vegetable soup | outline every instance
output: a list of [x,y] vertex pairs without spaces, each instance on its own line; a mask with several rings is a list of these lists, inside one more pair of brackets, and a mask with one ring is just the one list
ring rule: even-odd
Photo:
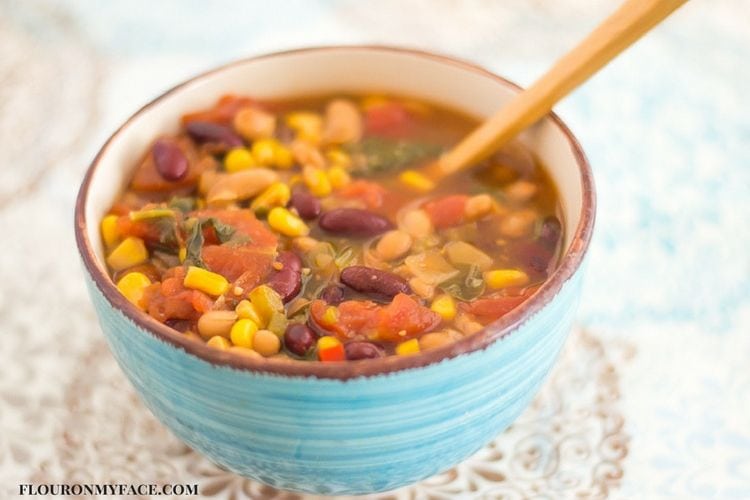
[[177,134],[158,136],[142,155],[128,186],[100,223],[110,273],[121,293],[144,312],[198,342],[242,355],[328,362],[411,355],[451,343],[484,327],[527,300],[549,276],[558,262],[563,230],[557,191],[540,163],[521,145],[513,143],[475,167],[437,181],[430,176],[430,165],[478,124],[475,119],[431,103],[393,96],[338,95],[268,102],[227,94],[211,108],[184,114]]

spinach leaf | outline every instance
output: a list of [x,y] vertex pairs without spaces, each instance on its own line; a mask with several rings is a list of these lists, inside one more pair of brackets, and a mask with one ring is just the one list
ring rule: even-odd
[[203,229],[208,226],[212,227],[218,238],[221,243],[231,242],[233,243],[250,241],[245,235],[240,235],[236,238],[233,238],[236,231],[232,226],[225,224],[214,218],[209,218],[200,220],[192,218],[186,221],[186,226],[188,229],[188,234],[186,242],[186,257],[185,261],[188,265],[192,265],[205,268],[205,264],[202,260],[202,251],[205,241],[203,234]]
[[196,199],[192,197],[179,197],[175,196],[168,202],[168,207],[179,211],[184,213],[189,212],[196,209]]
[[346,150],[351,154],[353,160],[352,171],[357,174],[372,174],[394,170],[422,161],[437,157],[442,151],[442,146],[436,144],[378,137],[368,137],[357,143],[346,146]]
[[188,219],[189,231],[186,242],[186,255],[185,264],[206,268],[201,256],[204,240],[202,229],[203,224],[196,219]]
[[459,265],[460,273],[455,277],[443,283],[441,286],[444,292],[461,301],[471,301],[481,296],[485,289],[485,283],[480,268],[476,265]]
[[158,218],[150,222],[155,225],[159,231],[159,242],[158,247],[166,252],[174,254],[179,250],[179,243],[177,235],[177,225],[174,218]]
[[224,243],[230,240],[235,233],[235,229],[231,226],[222,223],[218,220],[214,218],[209,218],[201,222],[203,225],[207,224],[212,226],[220,242]]

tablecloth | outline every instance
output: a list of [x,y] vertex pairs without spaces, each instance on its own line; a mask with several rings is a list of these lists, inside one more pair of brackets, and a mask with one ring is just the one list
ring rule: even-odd
[[[750,117],[750,5],[741,0],[695,0],[555,108],[581,140],[595,172],[599,206],[580,314],[562,358],[535,402],[509,430],[457,468],[413,486],[372,498],[750,498]],[[437,0],[216,2],[178,1],[4,1],[0,2],[0,226],[4,235],[0,266],[0,487],[16,497],[21,483],[144,482],[198,483],[202,495],[217,498],[298,498],[224,472],[181,444],[145,410],[108,352],[85,291],[72,230],[73,201],[86,167],[107,136],[136,108],[188,76],[234,58],[294,47],[338,43],[379,43],[417,47],[469,59],[525,85],[615,7],[605,0]]]

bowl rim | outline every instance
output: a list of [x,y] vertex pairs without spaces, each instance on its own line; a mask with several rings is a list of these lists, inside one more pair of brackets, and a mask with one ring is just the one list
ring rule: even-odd
[[596,199],[591,168],[579,142],[565,124],[553,111],[546,115],[563,133],[570,145],[581,175],[582,203],[580,218],[568,251],[563,254],[559,266],[531,297],[507,314],[473,334],[448,345],[407,357],[390,356],[371,360],[349,361],[325,363],[304,362],[265,358],[260,359],[215,349],[194,340],[158,321],[129,302],[117,289],[115,284],[99,265],[86,231],[87,222],[85,212],[90,184],[96,170],[113,140],[138,119],[141,114],[184,87],[232,67],[250,62],[288,55],[341,50],[374,51],[405,54],[428,59],[487,77],[515,90],[523,90],[520,86],[474,63],[450,56],[412,48],[384,45],[332,45],[307,47],[280,51],[234,60],[203,72],[184,81],[167,90],[141,107],[110,135],[88,167],[77,196],[75,208],[75,239],[86,270],[93,280],[94,284],[112,306],[137,326],[155,337],[211,364],[250,372],[289,376],[339,380],[385,375],[395,372],[424,367],[466,354],[482,350],[517,330],[523,323],[551,302],[563,286],[581,266],[592,235],[595,218]]

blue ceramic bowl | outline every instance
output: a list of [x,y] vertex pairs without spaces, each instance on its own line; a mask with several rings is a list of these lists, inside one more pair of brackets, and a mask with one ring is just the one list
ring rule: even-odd
[[119,294],[105,269],[97,224],[129,177],[137,156],[158,133],[174,131],[181,112],[209,105],[220,93],[235,92],[266,98],[340,91],[382,91],[429,99],[480,117],[490,114],[519,90],[515,85],[476,66],[440,56],[408,50],[382,47],[327,47],[279,53],[236,62],[197,77],[165,93],[132,116],[104,145],[86,174],[76,206],[75,229],[89,290],[103,331],[117,361],[151,411],[182,440],[220,466],[278,488],[323,494],[360,494],[394,489],[446,470],[474,453],[506,428],[530,403],[555,361],[571,327],[581,287],[581,267],[593,227],[595,202],[590,169],[575,138],[557,117],[552,114],[520,137],[547,166],[561,194],[566,231],[564,256],[558,270],[532,298],[494,324],[454,344],[410,357],[327,364],[239,357],[195,343],[136,309]]

